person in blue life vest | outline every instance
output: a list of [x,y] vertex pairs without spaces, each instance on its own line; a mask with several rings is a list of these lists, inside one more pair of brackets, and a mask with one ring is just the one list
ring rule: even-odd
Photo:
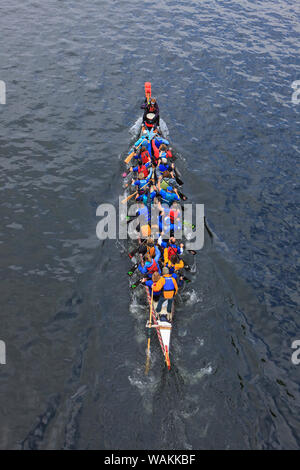
[[154,204],[158,203],[157,202],[155,199],[157,195],[157,189],[155,185],[153,185],[150,187],[149,188],[150,185],[146,187],[145,188],[142,192],[142,194],[138,194],[136,197],[136,201],[139,202],[143,203],[145,205],[149,205],[149,203]]
[[138,155],[139,151],[140,148],[144,146],[151,156],[152,154],[152,145],[151,143],[154,137],[154,135],[153,131],[149,131],[145,129],[145,130],[142,131],[142,135],[141,136],[135,143],[133,147],[132,149],[131,147],[130,154],[133,150],[135,153],[135,155]]
[[[136,180],[132,179],[131,186],[137,186],[137,189],[140,191],[145,191],[145,188],[142,188],[148,184],[152,176],[152,169],[151,167],[148,175],[146,178],[143,172],[140,172],[138,175],[138,179]],[[139,192],[139,194],[143,194],[141,193]]]
[[174,201],[180,202],[180,198],[177,192],[177,189],[170,186],[168,186],[165,190],[161,189],[160,184],[160,179],[157,184],[158,193],[162,198],[162,202],[165,203],[169,204],[170,207]]
[[167,158],[163,157],[158,160],[155,172],[157,178],[162,177],[163,173],[167,171],[171,173],[174,168],[174,164],[172,163],[173,164],[168,163],[168,162]]
[[159,212],[159,233],[166,232],[170,237],[174,237],[174,231],[178,237],[182,230],[182,218],[181,209],[180,205],[175,202],[169,208],[165,203],[163,207],[159,201],[158,206]]
[[174,220],[172,222],[172,218],[168,215],[163,214],[165,213],[160,213],[159,217],[159,221],[158,226],[160,235],[162,233],[168,234],[172,237],[174,236],[174,232],[181,233],[182,229],[181,219]]

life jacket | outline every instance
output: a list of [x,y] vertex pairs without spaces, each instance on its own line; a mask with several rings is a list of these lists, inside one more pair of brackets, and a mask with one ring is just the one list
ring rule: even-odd
[[151,157],[148,151],[147,150],[143,152],[142,152],[140,156],[143,164],[144,164],[148,163],[151,159]]
[[171,275],[165,275],[164,278],[165,278],[164,291],[173,291],[175,290],[174,279]]
[[152,275],[154,272],[159,271],[158,266],[155,260],[153,258],[151,266],[148,266],[147,269],[147,273]]
[[144,174],[144,176],[146,179],[149,173],[148,169],[144,166],[146,165],[140,165],[142,166],[138,167],[138,173],[139,173],[143,172]]
[[167,150],[166,154],[166,158],[172,158],[173,155],[172,154],[171,150]]
[[177,250],[178,251],[176,246],[174,245],[172,245],[168,247],[168,258],[170,259],[172,255],[177,254]]
[[151,113],[155,113],[156,111],[156,107],[155,106],[150,104],[148,107],[148,112]]
[[166,190],[169,185],[169,178],[164,178],[161,180],[160,187],[164,190]]
[[171,224],[174,224],[175,219],[178,218],[179,214],[180,214],[179,210],[170,210],[170,214],[169,212]]
[[[176,195],[173,191],[161,190],[159,194],[160,194],[162,198],[162,202],[168,204],[170,207],[174,200],[178,200],[177,196]],[[162,193],[163,192],[165,193]]]
[[161,289],[159,289],[158,290],[157,285],[159,281],[152,284],[153,294],[154,292],[157,296],[161,291]]

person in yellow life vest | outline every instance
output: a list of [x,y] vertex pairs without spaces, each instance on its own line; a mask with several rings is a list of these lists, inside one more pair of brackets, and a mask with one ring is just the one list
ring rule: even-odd
[[145,285],[149,287],[150,291],[150,296],[151,294],[151,290],[153,290],[153,300],[157,303],[161,294],[164,281],[159,272],[154,272],[152,276],[152,279],[147,280],[146,278],[143,278],[142,281]]
[[172,310],[172,306],[174,298],[178,291],[178,286],[176,281],[169,272],[168,268],[164,267],[162,271],[163,277],[158,281],[157,286],[158,288],[162,286],[163,290],[163,295],[160,296],[156,309],[156,313],[160,314],[164,301],[167,300],[167,306],[168,320],[170,319]]
[[172,274],[176,271],[177,271],[184,268],[184,261],[177,256],[176,254],[171,256],[170,259],[168,257],[166,261],[165,251],[166,253],[167,251],[167,247],[164,251],[164,259],[166,267],[169,269],[169,273]]

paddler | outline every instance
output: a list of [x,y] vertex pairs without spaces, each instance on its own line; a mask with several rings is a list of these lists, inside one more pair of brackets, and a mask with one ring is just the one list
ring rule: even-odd
[[138,174],[143,173],[146,179],[149,173],[148,168],[151,167],[151,161],[145,164],[142,161],[142,159],[139,159],[137,162],[138,165],[135,167],[130,167],[129,171],[132,172],[137,172]]
[[133,147],[130,152],[133,151],[134,151],[136,156],[138,153],[139,148],[143,146],[146,147],[146,148],[151,155],[152,151],[152,147],[151,144],[153,136],[152,133],[153,135],[152,131],[151,134],[148,130],[144,129],[141,136],[135,143]]
[[[167,147],[165,146],[169,145],[169,141],[165,139],[163,139],[160,135],[156,135],[152,140],[152,152],[154,160],[157,162],[160,156],[160,152],[164,152],[166,154],[162,156],[164,156],[168,158],[170,156],[172,156],[172,154],[170,155],[167,150]],[[165,145],[164,146],[164,147],[161,146]]]
[[147,286],[150,290],[150,296],[153,289],[153,301],[158,302],[159,298],[161,294],[163,285],[163,281],[160,282],[160,279],[162,279],[161,274],[160,276],[159,272],[154,272],[152,276],[152,279],[143,278],[141,282]]
[[164,171],[159,179],[160,179],[160,185],[161,189],[166,190],[168,186],[170,186],[174,188],[177,188],[178,186],[176,181],[173,175],[170,171]]
[[161,189],[160,185],[160,181],[158,181],[157,186],[158,190],[158,194],[162,197],[162,202],[167,203],[170,207],[174,201],[180,201],[180,198],[175,187],[174,189],[172,186],[168,186],[165,190]]
[[163,157],[158,160],[156,170],[155,170],[157,178],[161,177],[163,174],[163,173],[167,171],[172,172],[172,171],[174,168],[174,164],[169,164],[167,158]]
[[169,259],[167,248],[164,251],[164,258],[165,266],[169,269],[169,273],[171,274],[184,268],[184,261],[177,256],[177,254],[171,255]]
[[171,207],[167,207],[166,204],[163,207],[159,202],[158,206],[159,212],[159,233],[167,232],[172,237],[174,237],[174,232],[178,233],[178,232],[182,230],[182,226],[181,207],[177,203],[173,203]]
[[158,288],[162,287],[163,291],[163,295],[159,299],[156,309],[156,313],[160,314],[164,301],[167,300],[167,307],[168,321],[172,320],[171,319],[172,306],[174,298],[178,291],[178,287],[177,282],[172,276],[169,272],[169,269],[165,266],[162,271],[163,277],[158,281],[157,286]]
[[159,248],[155,245],[155,256],[153,259],[150,254],[147,253],[145,256],[145,262],[143,267],[142,264],[139,264],[138,268],[141,273],[148,276],[148,277],[152,277],[153,272],[157,272],[161,273],[161,270],[158,262],[161,255]]
[[146,147],[144,146],[142,146],[140,150],[140,153],[135,155],[135,159],[141,159],[143,163],[144,164],[148,164],[146,163],[151,162],[151,156],[148,151]]
[[[141,109],[144,109],[143,122],[143,124],[146,124],[148,128],[149,127],[155,127],[159,126],[159,107],[158,105],[155,97],[153,97],[148,101],[146,97],[145,100],[143,104],[141,105]],[[148,122],[147,118],[147,114],[154,114],[154,118],[150,120],[152,122]]]
[[[165,260],[169,260],[172,255],[176,254],[180,255],[183,254],[184,249],[184,245],[183,243],[177,244],[176,242],[176,238],[174,237],[170,237],[169,241],[164,241],[162,238],[164,234],[162,231],[157,241],[158,245],[160,245],[164,250],[164,258]],[[165,255],[165,250],[167,250],[167,258]]]
[[137,186],[137,188],[139,191],[139,195],[144,193],[144,190],[147,189],[142,187],[149,183],[150,180],[152,175],[152,167],[147,177],[146,178],[143,172],[140,172],[138,175],[138,179],[136,180],[132,179],[131,185],[133,186]]

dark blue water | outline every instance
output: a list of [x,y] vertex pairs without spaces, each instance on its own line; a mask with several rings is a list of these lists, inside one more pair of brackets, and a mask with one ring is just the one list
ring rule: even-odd
[[[292,103],[293,82],[300,79],[299,38],[300,5],[290,1],[135,1],[43,2],[13,0],[1,7],[0,28],[2,34],[0,79],[7,83],[6,105],[0,105],[1,277],[1,312],[0,339],[7,343],[7,365],[0,365],[0,449],[297,449],[300,443],[299,408],[300,366],[293,365],[291,343],[299,337],[299,144],[300,104]],[[153,335],[150,375],[144,376],[147,308],[141,292],[133,297],[128,290],[126,243],[117,241],[100,242],[96,236],[96,207],[103,202],[117,203],[121,188],[122,161],[134,137],[128,132],[140,116],[144,81],[150,81],[168,129],[182,175],[185,193],[194,203],[204,203],[207,220],[214,233],[214,243],[207,237],[202,251],[197,254],[192,284],[180,296],[172,338],[172,371],[168,373]]]

